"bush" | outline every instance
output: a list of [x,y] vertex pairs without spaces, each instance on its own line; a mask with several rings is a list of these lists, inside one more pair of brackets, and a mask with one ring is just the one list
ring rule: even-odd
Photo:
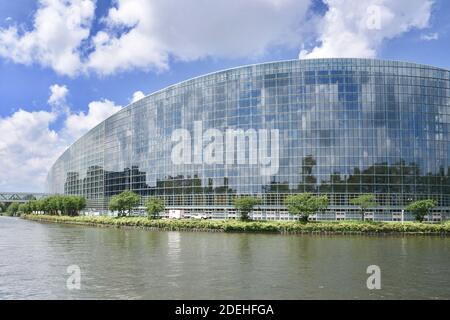
[[425,234],[450,233],[450,222],[438,224],[427,224],[412,222],[378,222],[366,223],[350,221],[340,222],[323,222],[305,223],[277,221],[248,221],[248,222],[232,220],[167,220],[161,219],[155,220],[142,217],[122,217],[116,218],[112,217],[82,216],[71,217],[67,216],[29,215],[23,216],[28,219],[35,220],[81,224],[98,225],[143,227],[148,228],[157,228],[167,230],[218,230],[226,232],[256,232],[279,233],[305,233],[318,232],[347,233],[416,233]]
[[19,214],[19,210],[20,206],[19,203],[11,203],[8,207],[6,211],[6,215],[9,216],[17,216]]

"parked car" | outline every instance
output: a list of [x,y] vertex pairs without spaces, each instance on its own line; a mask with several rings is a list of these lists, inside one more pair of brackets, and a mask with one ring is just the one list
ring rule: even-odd
[[210,219],[211,217],[205,214],[198,214],[196,215],[191,215],[191,218],[196,219]]

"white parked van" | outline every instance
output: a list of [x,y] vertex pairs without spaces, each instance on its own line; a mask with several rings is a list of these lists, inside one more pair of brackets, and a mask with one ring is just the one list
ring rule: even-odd
[[176,209],[170,209],[169,212],[169,219],[182,219],[184,216],[184,210]]

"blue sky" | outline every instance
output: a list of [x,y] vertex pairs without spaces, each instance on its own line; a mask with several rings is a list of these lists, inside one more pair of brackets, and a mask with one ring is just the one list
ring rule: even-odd
[[[247,64],[288,59],[324,57],[369,57],[417,62],[449,69],[450,35],[450,0],[361,0],[357,1],[333,0],[185,0],[181,1],[171,0],[78,0],[64,1],[60,0],[20,1],[0,0],[0,169],[0,191],[42,191],[46,172],[55,159],[67,146],[97,123],[128,104],[137,91],[148,94],[180,81],[218,70]],[[19,176],[10,174],[8,169],[18,165],[31,168]],[[33,144],[41,144],[42,151],[23,141],[34,138]]]

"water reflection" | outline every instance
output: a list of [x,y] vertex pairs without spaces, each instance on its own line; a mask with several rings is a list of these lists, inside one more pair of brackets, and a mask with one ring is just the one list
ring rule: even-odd
[[[168,232],[167,235],[167,277],[172,278],[178,278],[181,274],[183,261],[180,258],[181,249],[180,242],[180,232]],[[177,286],[176,282],[170,282],[172,285]]]
[[[0,299],[47,299],[51,298],[70,299],[246,299],[337,299],[412,298],[439,299],[450,298],[450,273],[448,266],[450,243],[447,238],[421,237],[397,237],[281,236],[277,235],[157,232],[44,224],[17,219],[0,217]],[[382,273],[382,290],[370,291],[365,287],[367,276],[366,267],[373,264],[379,265]],[[80,265],[82,275],[81,290],[69,291],[66,287],[66,267],[72,264]]]

